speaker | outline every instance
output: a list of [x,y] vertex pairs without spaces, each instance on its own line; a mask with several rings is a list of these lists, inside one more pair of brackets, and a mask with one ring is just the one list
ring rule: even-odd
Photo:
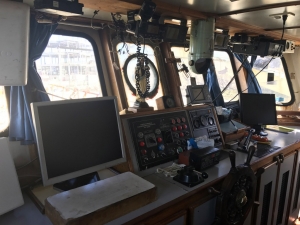
[[164,109],[171,108],[175,107],[175,102],[173,96],[163,96],[161,97],[156,99],[157,110],[158,109]]

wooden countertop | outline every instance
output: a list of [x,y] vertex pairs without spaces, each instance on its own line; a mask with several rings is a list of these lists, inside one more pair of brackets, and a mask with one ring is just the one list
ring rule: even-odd
[[[142,220],[163,210],[170,206],[178,203],[183,200],[187,199],[197,193],[199,198],[202,196],[213,196],[207,192],[208,187],[214,186],[224,178],[230,170],[231,166],[229,158],[226,158],[214,166],[206,170],[209,176],[204,182],[191,188],[185,186],[175,181],[171,178],[160,174],[152,174],[143,178],[157,186],[157,200],[143,207],[131,212],[106,224],[109,225],[115,225],[127,223],[130,224]],[[261,167],[273,162],[274,156],[281,154],[287,154],[295,150],[300,148],[300,130],[295,129],[292,133],[287,134],[271,131],[268,130],[268,139],[272,141],[270,146],[279,146],[281,148],[268,155],[261,158],[253,157],[251,163],[253,170],[256,170]],[[236,165],[246,162],[247,154],[236,151]]]
[[[183,202],[186,206],[188,208],[191,203],[195,202],[195,200],[203,198],[208,199],[213,197],[213,195],[208,193],[207,189],[210,187],[217,187],[230,170],[231,166],[229,158],[226,158],[214,166],[206,170],[209,176],[204,182],[191,188],[185,186],[175,181],[171,177],[166,177],[162,174],[154,173],[144,177],[143,178],[153,184],[157,187],[157,200],[140,208],[107,223],[109,225],[130,224],[138,222],[152,215],[154,215],[171,206],[173,207]],[[268,131],[268,139],[272,140],[271,145],[281,147],[281,148],[262,158],[253,157],[251,164],[254,171],[261,167],[273,162],[274,156],[281,154],[285,155],[297,149],[300,149],[300,130],[295,129],[292,133],[286,134],[272,131]],[[42,202],[45,198],[55,194],[53,191],[49,192],[49,187],[45,188],[47,195],[42,194],[42,187],[38,187],[36,190],[36,194]],[[236,151],[236,165],[246,162],[247,154]],[[105,178],[100,174],[101,179]]]

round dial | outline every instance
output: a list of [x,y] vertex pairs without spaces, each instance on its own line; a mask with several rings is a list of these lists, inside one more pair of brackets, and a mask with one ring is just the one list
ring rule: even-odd
[[208,121],[209,125],[213,125],[214,123],[214,119],[212,117],[208,117]]
[[198,120],[194,120],[194,122],[193,123],[195,128],[199,128],[200,126],[199,121]]
[[144,136],[145,135],[141,132],[140,132],[137,134],[138,138],[143,138]]
[[155,129],[155,134],[159,135],[160,133],[161,135],[161,130],[159,129]]
[[207,126],[208,124],[207,118],[204,116],[200,116],[200,121],[203,126]]
[[170,97],[166,97],[165,102],[165,104],[167,108],[171,108],[175,107],[175,103],[174,99]]

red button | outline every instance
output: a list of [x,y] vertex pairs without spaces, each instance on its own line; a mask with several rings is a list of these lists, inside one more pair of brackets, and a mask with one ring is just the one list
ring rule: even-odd
[[175,124],[176,123],[175,119],[171,119],[171,124]]
[[177,126],[178,131],[179,130],[182,130],[182,126]]
[[157,140],[158,143],[162,142],[162,138],[158,137]]
[[183,129],[187,129],[187,125],[183,125],[182,127]]
[[144,155],[146,155],[147,154],[147,150],[143,149],[142,151],[141,149],[141,153]]
[[181,122],[180,118],[176,118],[177,123],[180,123]]
[[173,126],[172,129],[172,131],[177,131],[177,127]]
[[183,117],[181,118],[182,122],[186,122],[186,119]]
[[139,144],[141,147],[145,146],[145,142],[141,141],[140,143],[139,141]]
[[179,135],[180,137],[184,137],[184,133],[180,132]]

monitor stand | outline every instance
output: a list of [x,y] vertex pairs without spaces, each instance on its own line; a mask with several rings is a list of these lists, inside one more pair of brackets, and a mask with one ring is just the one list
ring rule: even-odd
[[263,125],[254,125],[251,127],[255,129],[254,135],[255,134],[262,136],[268,136],[268,133],[264,131],[264,129]]
[[54,184],[53,187],[55,190],[62,191],[66,191],[79,187],[89,184],[94,183],[100,180],[100,178],[97,172],[93,172],[93,173],[88,174],[75,178],[61,182]]

